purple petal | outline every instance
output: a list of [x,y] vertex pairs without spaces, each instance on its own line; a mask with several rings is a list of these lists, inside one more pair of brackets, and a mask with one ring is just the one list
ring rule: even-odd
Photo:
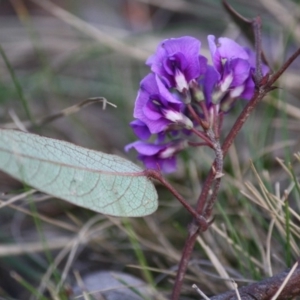
[[174,97],[166,87],[159,77],[157,75],[156,77],[156,81],[157,87],[161,96],[167,101],[171,103],[175,103],[179,105],[180,107],[183,106],[183,103],[179,100]]
[[144,164],[147,169],[158,169],[160,165],[160,159],[156,157],[151,156],[147,156],[139,155],[138,159],[140,159]]
[[176,157],[169,157],[171,158],[164,159],[160,161],[160,165],[163,172],[166,173],[171,173],[176,171],[177,167]]
[[152,120],[158,120],[162,117],[162,113],[158,110],[157,106],[156,106],[152,103],[151,98],[142,109],[143,114],[147,119]]
[[134,147],[136,143],[141,142],[139,141],[135,141],[135,142],[128,144],[124,147],[124,150],[127,152],[132,148]]
[[207,66],[207,70],[205,74],[204,78],[202,81],[203,88],[203,92],[205,97],[206,102],[208,106],[211,104],[212,100],[212,95],[214,91],[214,89],[220,78],[220,76],[219,74],[214,67],[210,66]]
[[157,137],[155,141],[156,145],[157,144],[163,143],[166,137],[166,133],[164,132],[159,132],[157,135]]
[[158,120],[147,120],[147,125],[151,133],[152,134],[156,134],[161,132],[165,130],[167,126],[172,122],[166,119],[162,118]]
[[218,49],[219,52],[221,57],[224,58],[231,59],[235,58],[239,58],[247,60],[249,59],[248,53],[245,50],[245,49],[233,40],[225,37],[222,37],[218,39]]
[[245,83],[245,88],[243,92],[240,97],[247,100],[250,100],[254,94],[255,88],[255,84],[253,80],[251,74]]
[[207,58],[201,55],[198,56],[199,60],[200,70],[200,75],[205,74],[205,73],[207,69]]
[[[249,62],[252,68],[253,67],[255,70],[256,66],[256,57],[255,52],[250,49],[245,47],[244,49],[247,53],[249,57]],[[263,64],[262,65],[262,72],[264,76],[269,72],[269,67],[267,65]]]
[[139,159],[143,161],[144,165],[149,169],[160,169],[162,172],[167,173],[171,173],[175,171],[177,166],[175,157],[168,158],[166,159],[162,159],[155,157],[140,156]]
[[125,149],[127,151],[132,148],[136,148],[135,149],[139,154],[147,156],[152,156],[156,154],[160,151],[164,149],[165,149],[166,146],[164,145],[159,145],[148,143],[147,143],[140,141],[136,141],[126,146]]
[[143,122],[139,120],[135,120],[131,122],[130,125],[132,128],[134,132],[137,137],[143,140],[147,140],[151,135],[151,134],[146,124]]
[[134,117],[143,121],[144,116],[143,109],[143,108],[149,100],[149,96],[152,95],[159,94],[159,90],[158,90],[156,82],[155,75],[151,73],[146,76],[141,82],[139,91],[135,102],[134,113]]
[[230,66],[233,71],[233,77],[232,86],[238,86],[242,85],[249,76],[250,72],[250,65],[248,61],[243,59],[238,59],[240,58],[236,59],[235,59],[230,62]]
[[164,69],[167,73],[168,75],[172,76],[176,75],[174,73],[174,65],[178,65],[177,66],[179,70],[183,71],[187,68],[188,64],[188,62],[184,54],[179,52],[176,53],[171,56],[173,57],[166,57],[162,62]]
[[207,37],[209,48],[213,62],[213,64],[218,71],[220,72],[222,71],[222,67],[221,58],[219,52],[217,51],[217,47],[215,41],[215,36],[211,35],[210,35]]

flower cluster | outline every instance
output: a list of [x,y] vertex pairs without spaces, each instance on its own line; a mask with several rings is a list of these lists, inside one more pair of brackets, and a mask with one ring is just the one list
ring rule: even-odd
[[[212,129],[218,138],[221,125],[222,116],[233,106],[237,99],[243,99],[250,100],[254,93],[255,86],[253,75],[255,71],[255,54],[249,49],[241,46],[231,39],[223,37],[216,40],[214,36],[208,35],[208,43],[213,65],[209,65],[206,58],[200,54],[201,42],[193,37],[186,37],[168,39],[161,42],[157,48],[156,53],[149,58],[146,63],[151,69],[152,73],[148,74],[141,82],[134,109],[134,120],[130,124],[134,132],[140,140],[130,144],[125,147],[126,152],[133,147],[139,153],[138,158],[143,161],[147,168],[160,169],[164,172],[169,173],[176,170],[176,154],[189,146],[206,145],[212,147],[209,138],[206,133],[208,129]],[[192,140],[193,136],[199,137],[203,140],[200,144]],[[266,66],[263,66],[263,73],[266,74],[268,70]],[[153,134],[152,143],[148,141]]]

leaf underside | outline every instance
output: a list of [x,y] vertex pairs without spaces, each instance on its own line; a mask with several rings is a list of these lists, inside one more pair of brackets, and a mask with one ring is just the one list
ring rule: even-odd
[[142,175],[142,169],[131,162],[120,157],[88,149],[66,142],[19,131],[0,129],[0,170],[21,181],[25,184],[33,187],[38,190],[70,202],[76,205],[90,209],[97,212],[114,216],[120,216],[135,217],[148,215],[154,212],[158,207],[157,193],[153,184],[147,177]]

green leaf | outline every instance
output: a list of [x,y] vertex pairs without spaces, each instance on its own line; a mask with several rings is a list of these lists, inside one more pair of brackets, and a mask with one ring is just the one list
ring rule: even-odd
[[142,174],[142,169],[131,162],[115,155],[111,155],[88,149],[66,142],[18,131],[0,129],[0,170],[27,184],[41,191],[83,207],[108,215],[134,217],[148,215],[154,212],[157,208],[158,203],[156,190],[152,182]]

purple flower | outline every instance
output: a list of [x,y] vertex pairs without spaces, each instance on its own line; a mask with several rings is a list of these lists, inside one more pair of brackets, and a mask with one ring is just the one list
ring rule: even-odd
[[246,49],[242,47],[234,41],[228,38],[219,38],[217,44],[215,41],[215,37],[212,35],[208,35],[208,41],[210,50],[213,62],[215,68],[219,74],[219,80],[218,84],[221,92],[225,92],[230,89],[233,97],[239,97],[243,92],[245,88],[245,84],[251,73],[252,66],[249,60],[250,58],[248,53]]
[[[182,112],[184,108],[184,104],[173,95],[168,90],[158,76],[151,73],[146,76],[141,82],[140,87],[135,104],[134,113],[134,117],[138,119],[147,126],[151,134],[159,133],[165,130],[170,124],[176,124],[186,128],[192,128],[193,124]],[[141,135],[145,138],[145,132]]]
[[186,141],[180,140],[176,140],[178,141],[173,141],[169,143],[163,144],[152,144],[140,141],[133,142],[125,147],[125,150],[128,151],[133,147],[139,153],[138,157],[144,164],[148,169],[159,169],[165,173],[170,173],[176,171],[177,164],[176,161],[175,154],[184,149],[187,145]]
[[179,92],[183,92],[189,90],[189,84],[191,81],[196,79],[205,72],[207,61],[204,57],[199,55],[201,44],[198,40],[192,37],[186,36],[185,37],[168,39],[160,43],[155,54],[148,58],[146,64],[151,67],[152,71],[160,76],[166,83],[169,88],[175,87]]

